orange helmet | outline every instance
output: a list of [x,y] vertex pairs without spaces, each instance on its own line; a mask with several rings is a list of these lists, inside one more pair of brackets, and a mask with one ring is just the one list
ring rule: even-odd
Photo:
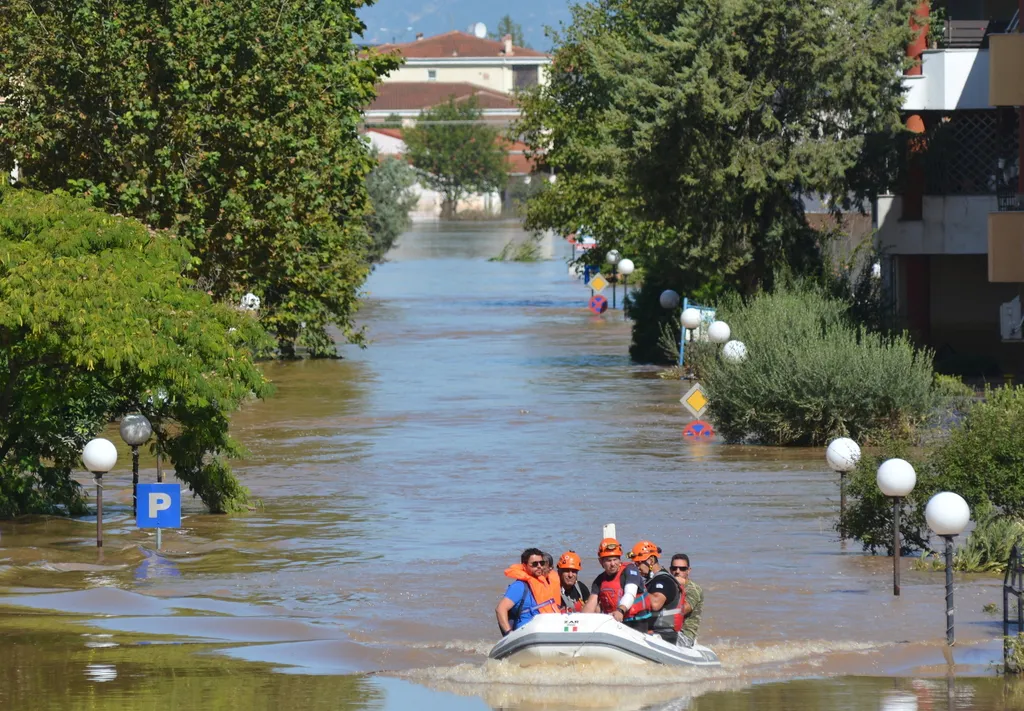
[[621,557],[623,553],[621,545],[615,538],[606,538],[601,541],[598,550],[598,557]]
[[656,556],[661,553],[661,549],[657,545],[650,541],[645,540],[637,543],[633,548],[629,556],[631,560],[635,563],[646,561],[652,556]]
[[570,550],[564,553],[563,554],[558,561],[557,568],[577,571],[581,570],[581,559],[575,552]]

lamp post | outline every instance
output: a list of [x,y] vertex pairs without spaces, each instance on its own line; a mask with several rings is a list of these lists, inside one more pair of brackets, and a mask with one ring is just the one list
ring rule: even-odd
[[[606,255],[606,262],[614,269],[621,259],[621,255],[619,251],[612,249]],[[611,308],[614,310],[616,307],[616,280],[612,279],[613,295],[612,304]]]
[[845,475],[855,468],[861,456],[861,451],[856,442],[848,438],[837,438],[828,445],[826,452],[826,459],[831,469],[840,475],[840,533],[841,539],[845,539],[845,528],[843,522],[845,511],[846,496],[845,489]]
[[120,426],[120,436],[132,448],[132,456],[133,490],[132,505],[133,515],[137,510],[137,488],[139,480],[139,446],[145,443],[152,436],[152,427],[150,421],[142,414],[133,414],[123,417]]
[[726,322],[716,320],[711,323],[708,328],[708,337],[711,342],[718,344],[723,344],[729,341],[731,336],[731,329]]
[[97,547],[101,549],[103,545],[102,534],[102,478],[103,474],[110,471],[116,463],[117,457],[116,447],[109,440],[102,438],[95,438],[86,444],[82,453],[82,460],[85,466],[95,476],[97,499],[97,528],[96,533]]
[[882,463],[877,470],[876,479],[878,485],[883,494],[893,498],[893,520],[894,524],[893,543],[893,596],[900,596],[900,558],[901,554],[900,535],[900,516],[901,498],[907,496],[913,489],[916,483],[916,472],[911,464],[900,458],[893,458]]
[[633,261],[627,258],[621,258],[616,265],[616,272],[623,277],[624,292],[623,301],[624,305],[627,295],[628,297],[628,276],[634,272],[635,267]]
[[947,645],[953,646],[955,642],[954,628],[953,581],[953,538],[963,532],[970,518],[970,510],[965,500],[960,496],[952,492],[942,492],[933,496],[926,505],[925,518],[930,529],[945,540],[946,596],[946,607],[947,627],[946,631]]
[[747,349],[744,343],[738,340],[729,340],[723,346],[721,354],[722,359],[729,363],[736,364],[740,363],[746,360],[747,356]]

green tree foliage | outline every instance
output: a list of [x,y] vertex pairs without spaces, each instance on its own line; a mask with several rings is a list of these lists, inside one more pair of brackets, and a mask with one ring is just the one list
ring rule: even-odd
[[1018,537],[1024,511],[1024,387],[987,390],[984,400],[970,406],[944,439],[928,451],[913,453],[904,444],[884,446],[875,456],[864,457],[853,475],[850,488],[851,501],[843,522],[850,535],[863,543],[866,550],[884,549],[891,552],[891,502],[879,492],[875,478],[878,465],[887,458],[898,456],[910,460],[917,472],[917,485],[904,502],[908,515],[900,527],[908,550],[927,550],[929,534],[923,516],[924,507],[933,495],[941,491],[953,491],[962,496],[972,509],[972,518],[979,523],[977,539],[969,541],[961,558],[963,566],[976,570],[990,568],[1005,558],[1012,541]]
[[0,197],[0,517],[30,512],[81,511],[81,491],[71,477],[84,444],[110,421],[128,412],[141,412],[152,420],[159,449],[169,455],[177,476],[214,511],[227,511],[244,503],[246,493],[222,459],[239,453],[239,447],[228,435],[228,414],[249,397],[264,397],[270,388],[253,361],[254,349],[267,346],[265,331],[254,317],[217,302],[181,274],[191,258],[182,241],[162,232],[151,232],[137,221],[105,214],[77,198],[4,188]]
[[[524,115],[517,128],[533,151],[560,177],[554,188],[531,202],[526,226],[567,234],[584,228],[601,245],[588,255],[595,261],[613,246],[644,269],[654,291],[672,288],[684,295],[750,294],[773,285],[777,274],[812,275],[822,271],[821,236],[807,226],[801,196],[842,196],[831,204],[834,210],[860,202],[885,186],[903,99],[901,80],[910,3],[863,0],[717,0],[634,2],[630,0],[600,0],[573,7],[573,23],[555,37],[551,82],[528,91],[522,102]],[[653,298],[631,311],[647,338],[637,339],[631,352],[638,361],[662,358],[654,336],[661,330],[641,323],[661,316]]]
[[[370,260],[375,264],[382,261],[385,255],[396,243],[398,236],[412,225],[409,214],[418,201],[417,195],[411,189],[418,181],[414,170],[406,162],[391,157],[384,157],[367,177],[367,188],[373,208],[372,213],[367,216],[367,224],[372,240],[372,245],[369,251]],[[371,152],[377,160],[377,150]]]
[[888,337],[870,333],[850,321],[848,304],[813,288],[793,289],[780,287],[774,294],[759,294],[744,304],[734,302],[719,309],[720,316],[731,325],[734,336],[747,346],[748,358],[740,364],[725,363],[712,343],[701,350],[697,366],[710,401],[709,414],[721,434],[730,442],[749,440],[771,445],[820,445],[837,436],[849,436],[862,443],[895,435],[909,436],[930,416],[935,402],[930,351],[917,351],[904,335]]
[[503,188],[507,178],[506,155],[499,142],[498,130],[482,122],[482,112],[475,98],[458,103],[452,96],[446,103],[422,112],[417,126],[404,132],[404,136],[413,165],[421,172],[424,185],[441,193],[444,201],[442,211],[444,216],[455,216],[458,201],[475,192],[491,192]]
[[490,39],[501,40],[507,35],[511,36],[513,45],[517,47],[530,48],[526,43],[521,25],[513,21],[510,15],[506,14],[499,20],[495,32],[489,33]]
[[216,298],[234,299],[249,290],[262,297],[264,325],[276,334],[286,355],[300,338],[317,353],[334,353],[325,327],[333,321],[351,338],[359,338],[351,323],[359,289],[369,269],[365,255],[370,243],[362,216],[369,210],[364,180],[373,165],[358,136],[359,108],[370,103],[378,77],[397,66],[396,57],[359,56],[351,35],[362,30],[354,0],[232,0],[145,2],[122,0],[13,0],[0,5],[0,97],[0,167],[9,168],[17,161],[27,186],[48,190],[63,188],[87,195],[107,212],[135,216],[152,227],[173,229],[191,245],[194,275]]

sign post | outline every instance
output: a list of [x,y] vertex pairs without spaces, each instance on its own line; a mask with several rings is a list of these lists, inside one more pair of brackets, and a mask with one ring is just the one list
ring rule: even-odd
[[162,528],[181,528],[181,490],[178,484],[159,483],[157,484],[139,484],[138,489],[138,498],[139,504],[136,515],[136,523],[138,528],[156,528],[157,550],[161,548],[161,534]]

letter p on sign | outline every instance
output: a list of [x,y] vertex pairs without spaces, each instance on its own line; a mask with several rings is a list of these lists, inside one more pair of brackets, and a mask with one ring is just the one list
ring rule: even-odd
[[138,504],[136,525],[140,528],[179,528],[181,524],[180,504],[181,500],[181,490],[178,484],[139,484],[137,490]]

